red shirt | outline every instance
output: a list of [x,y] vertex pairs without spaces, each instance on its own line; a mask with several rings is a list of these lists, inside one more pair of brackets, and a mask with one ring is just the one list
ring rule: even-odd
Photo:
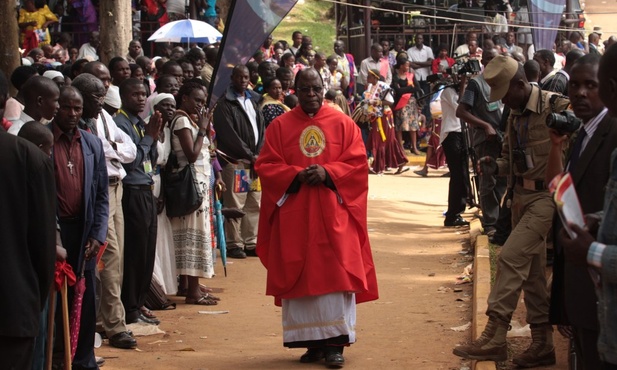
[[54,142],[53,153],[57,193],[58,209],[58,216],[62,218],[65,217],[78,217],[82,215],[83,207],[84,159],[81,144],[81,135],[79,129],[74,129],[74,133],[72,136],[61,131],[56,124],[52,124],[52,130],[54,137]]

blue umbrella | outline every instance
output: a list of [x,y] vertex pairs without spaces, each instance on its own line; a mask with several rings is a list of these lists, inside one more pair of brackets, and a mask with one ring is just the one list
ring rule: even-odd
[[226,241],[225,237],[224,222],[224,218],[222,214],[222,204],[219,198],[217,190],[215,193],[215,200],[214,207],[215,205],[216,227],[215,231],[217,239],[217,246],[220,251],[221,258],[224,269],[225,276],[227,276],[226,264],[227,260]]
[[188,43],[194,42],[197,43],[209,43],[209,44],[221,41],[222,35],[220,32],[209,24],[205,22],[189,19],[181,20],[167,23],[152,34],[148,41],[163,42]]

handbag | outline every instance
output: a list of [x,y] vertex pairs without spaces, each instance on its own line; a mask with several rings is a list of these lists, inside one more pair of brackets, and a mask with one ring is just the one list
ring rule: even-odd
[[[179,217],[188,215],[196,211],[201,205],[204,198],[202,192],[200,191],[193,162],[188,164],[181,170],[173,172],[179,168],[178,160],[174,151],[172,150],[165,166],[165,170],[162,176],[163,187],[165,199],[166,213],[168,217]],[[177,116],[172,122],[170,131],[173,136],[173,129],[177,120]]]
[[169,299],[167,297],[160,283],[153,277],[151,281],[150,287],[145,299],[144,305],[151,310],[170,310],[176,308],[176,304]]
[[354,122],[361,128],[364,129],[370,129],[370,121],[367,112],[365,103],[361,103],[357,105],[352,113],[351,117]]

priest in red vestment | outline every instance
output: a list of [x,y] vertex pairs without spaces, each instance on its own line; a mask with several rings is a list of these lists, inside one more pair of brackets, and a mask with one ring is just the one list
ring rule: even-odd
[[268,271],[266,293],[275,297],[277,305],[282,305],[284,346],[292,348],[309,348],[301,358],[300,362],[313,362],[325,359],[328,367],[343,367],[343,348],[355,342],[356,303],[378,299],[376,276],[367,231],[368,166],[360,129],[349,117],[327,106],[323,106],[323,83],[319,73],[313,68],[302,70],[296,80],[296,93],[299,99],[299,106],[275,119],[267,129],[265,143],[255,166],[262,183],[262,197],[257,254]]

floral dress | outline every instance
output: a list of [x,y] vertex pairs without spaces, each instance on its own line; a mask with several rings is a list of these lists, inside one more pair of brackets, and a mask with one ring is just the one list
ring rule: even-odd
[[[190,215],[170,218],[173,232],[173,238],[177,273],[183,275],[210,278],[214,275],[213,263],[210,195],[211,161],[210,163],[209,140],[203,136],[204,143],[200,153],[194,165],[199,187],[204,197],[201,207]],[[199,130],[196,124],[186,116],[176,114],[177,118],[173,130],[189,129],[193,138],[203,139],[197,135]],[[172,132],[172,149],[175,153],[181,170],[189,163],[182,149],[177,135]]]

